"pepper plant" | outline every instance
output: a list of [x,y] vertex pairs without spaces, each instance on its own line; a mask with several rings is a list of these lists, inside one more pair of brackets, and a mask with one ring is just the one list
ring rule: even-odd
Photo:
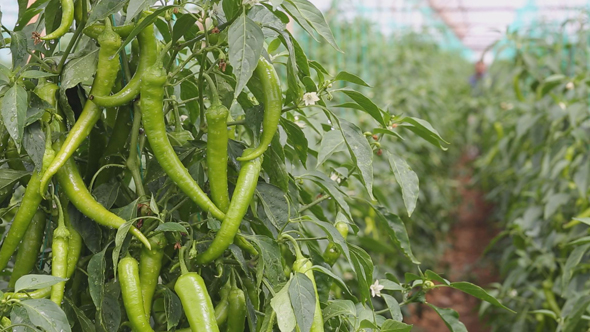
[[[384,155],[396,162],[393,176],[399,184],[408,215],[412,214],[418,195],[418,177],[402,156],[387,145],[400,143],[389,137],[409,137],[440,146],[444,140],[428,121],[384,110],[358,90],[333,87],[338,80],[368,87],[366,82],[348,71],[330,72],[319,62],[310,59],[286,26],[292,20],[316,40],[338,47],[322,13],[307,0],[237,1],[153,1],[85,0],[37,1],[29,7],[20,0],[18,22],[12,30],[3,25],[4,45],[13,54],[11,67],[1,66],[2,145],[2,215],[7,230],[0,252],[0,267],[12,281],[4,284],[0,309],[2,327],[20,331],[274,331],[373,330],[410,331],[413,326],[403,323],[402,309],[411,303],[425,303],[425,293],[434,288],[451,287],[510,311],[481,287],[461,281],[451,282],[431,270],[421,271],[403,220],[386,207],[385,197],[375,196],[373,155]],[[361,202],[396,246],[396,254],[414,265],[403,275],[377,273],[370,255],[361,247],[348,242],[358,232],[357,219],[349,205]],[[466,331],[455,311],[430,305],[452,331]],[[335,108],[368,114],[371,118],[360,126],[337,115]],[[346,104],[334,105],[333,96],[348,97]]]

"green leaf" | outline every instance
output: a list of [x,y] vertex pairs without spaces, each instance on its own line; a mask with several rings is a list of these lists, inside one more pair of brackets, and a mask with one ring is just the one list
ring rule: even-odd
[[326,322],[330,319],[335,317],[342,316],[356,317],[357,311],[354,303],[350,300],[331,300],[328,304],[322,311],[324,321]]
[[330,270],[322,266],[318,265],[314,265],[312,268],[313,270],[318,271],[328,276],[333,279],[346,294],[349,298],[354,299],[356,302],[356,297],[352,294],[350,290],[344,281]]
[[336,130],[327,131],[323,136],[318,153],[316,168],[318,168],[334,153],[343,149],[345,145],[341,132]]
[[15,286],[15,292],[19,292],[23,290],[36,290],[46,288],[63,281],[68,281],[65,279],[49,275],[28,274],[21,277],[16,281]]
[[0,169],[0,191],[9,190],[7,189],[12,187],[15,183],[26,176],[30,174],[30,172],[10,169],[6,168],[4,169]]
[[164,309],[166,317],[167,329],[170,330],[179,323],[182,316],[182,305],[178,297],[172,290],[167,287],[163,286],[159,286],[159,289],[163,291],[164,299]]
[[[285,0],[292,4],[297,9],[300,14],[313,29],[321,36],[335,49],[340,52],[343,52],[338,46],[332,33],[323,15],[320,10],[315,7],[310,1],[306,0]],[[298,23],[302,23],[298,21]]]
[[284,275],[281,261],[280,250],[277,242],[270,238],[261,235],[253,236],[242,234],[247,239],[255,243],[259,250],[264,266],[265,276],[273,286],[278,285],[286,280]]
[[468,282],[452,282],[449,286],[464,292],[479,299],[487,302],[495,306],[502,308],[511,312],[516,314],[516,312],[510,309],[503,305],[494,297],[487,292],[482,288],[478,286]]
[[395,282],[388,279],[379,279],[379,284],[384,287],[383,289],[387,290],[398,291],[402,291],[405,289],[400,284]]
[[174,24],[172,35],[172,43],[176,43],[180,38],[184,36],[187,31],[194,26],[197,19],[195,15],[185,14],[180,17]]
[[87,273],[88,271],[88,277],[89,291],[94,304],[98,311],[102,306],[102,301],[104,297],[105,273],[107,268],[106,264],[105,255],[109,245],[107,245],[98,253],[92,256],[88,264]]
[[127,3],[127,1],[115,0],[102,0],[93,5],[86,23],[87,27],[88,26],[97,21],[105,18],[117,12],[123,8]]
[[363,249],[359,247],[354,245],[350,245],[351,261],[351,265],[353,265],[356,272],[356,276],[358,281],[358,285],[361,295],[361,302],[369,301],[369,304],[372,305],[370,300],[371,296],[370,291],[370,286],[373,281],[373,270],[374,266],[370,256]]
[[334,78],[335,81],[345,81],[353,83],[359,85],[369,87],[371,86],[359,77],[355,75],[345,71],[340,71]]
[[308,154],[308,141],[305,134],[299,126],[291,121],[284,118],[280,118],[280,123],[283,128],[287,134],[287,142],[293,147],[303,166],[306,167],[307,160]]
[[116,331],[120,324],[122,315],[120,306],[117,298],[114,294],[106,293],[102,299],[101,306],[99,310],[97,311],[98,319],[97,325],[99,325],[102,331]]
[[34,326],[40,327],[47,332],[69,332],[71,329],[67,318],[65,314],[57,304],[48,299],[28,299],[20,302],[20,303],[26,310],[30,320]]
[[256,190],[261,204],[264,209],[264,213],[273,225],[279,230],[283,229],[285,225],[289,222],[289,203],[286,196],[282,190],[275,186],[261,182],[257,184]]
[[229,54],[229,61],[233,68],[233,72],[236,77],[236,86],[234,92],[234,99],[238,96],[248,82],[257,66],[262,51],[264,40],[264,36],[261,28],[243,13],[229,28],[228,34]]
[[364,111],[373,117],[377,122],[383,126],[386,126],[387,124],[384,120],[383,111],[370,99],[365,96],[361,93],[357,91],[350,89],[337,89],[332,92],[341,92],[343,93],[353,100],[362,107]]
[[1,108],[2,118],[6,128],[20,150],[20,147],[23,136],[26,117],[26,113],[28,106],[28,95],[26,90],[18,84],[14,84],[5,94],[2,100]]
[[575,248],[570,254],[563,269],[562,280],[562,289],[564,293],[574,273],[576,268],[582,259],[585,254],[590,248],[590,243],[589,243]]
[[[241,11],[242,0],[222,0],[222,8],[227,20],[230,21],[236,17]],[[257,7],[259,7],[257,6],[253,8],[252,9],[252,10]]]
[[340,120],[340,128],[351,156],[361,175],[361,181],[365,186],[368,193],[371,199],[374,199],[373,192],[373,152],[369,144],[360,129],[355,125],[345,120]]
[[389,236],[398,248],[403,252],[405,256],[409,259],[415,264],[421,264],[415,257],[412,252],[409,239],[406,228],[403,222],[400,217],[396,215],[391,213],[384,207],[378,206],[380,207],[373,207],[377,213],[377,219],[380,224],[388,231]]
[[157,1],[155,0],[130,0],[128,5],[127,7],[125,24],[128,24],[144,10],[152,5]]
[[403,321],[403,315],[402,315],[400,306],[398,302],[394,297],[387,294],[382,293],[381,296],[385,301],[390,313],[393,320],[399,322]]
[[174,232],[187,233],[187,231],[185,227],[178,223],[174,222],[167,222],[159,225],[154,231],[158,232],[159,231],[166,232],[166,231],[170,232]]
[[388,319],[382,324],[380,332],[410,332],[412,328],[412,325],[410,325],[403,323],[399,321]]
[[270,304],[276,314],[277,320],[278,325],[281,332],[292,332],[295,328],[297,324],[295,314],[292,307],[289,295],[289,291],[291,280],[284,285],[284,287],[271,299]]
[[79,57],[72,59],[65,64],[63,71],[60,88],[63,90],[69,89],[83,82],[87,83],[91,82],[96,71],[98,60],[98,48],[95,49]]
[[394,136],[402,140],[404,140],[404,139],[400,134],[395,131],[382,128],[375,128],[373,131],[374,134],[382,134]]
[[409,217],[415,209],[419,194],[419,181],[418,177],[404,159],[392,153],[387,153],[390,167],[394,174],[396,181],[400,185],[405,206]]
[[430,270],[428,270],[423,274],[430,280],[438,281],[440,283],[448,286],[452,284],[447,280],[443,278],[438,274]]
[[401,122],[407,124],[401,126],[415,133],[430,143],[436,146],[445,151],[448,149],[442,144],[451,144],[444,140],[437,131],[433,128],[431,124],[424,120],[410,117],[406,117],[401,120]]
[[37,70],[30,70],[26,71],[19,76],[22,78],[40,78],[57,76],[57,74],[53,73],[49,73]]
[[338,187],[336,182],[330,178],[329,178],[323,173],[314,171],[308,174],[305,174],[301,176],[304,179],[308,179],[312,181],[319,186],[331,196],[346,215],[350,217],[350,208],[346,200],[346,196],[342,190]]
[[82,310],[76,306],[75,305],[67,296],[65,299],[65,304],[74,312],[82,330],[82,331],[89,332],[95,332],[95,325],[86,315],[83,310]]
[[117,268],[119,257],[123,247],[124,242],[127,237],[129,230],[133,224],[133,220],[127,221],[117,229],[115,240],[115,248],[113,249],[112,256],[113,265],[114,269],[113,268],[115,279],[117,278],[117,273],[118,269]]
[[439,308],[429,303],[426,304],[437,312],[437,313],[442,319],[451,332],[467,332],[465,325],[459,321],[459,317],[458,313],[454,310],[449,308]]
[[578,298],[573,307],[573,311],[566,318],[565,323],[563,327],[563,332],[576,332],[584,330],[581,323],[583,323],[582,317],[585,312],[590,304],[590,296],[582,296]]
[[27,43],[27,37],[24,32],[20,31],[16,31],[11,34],[10,50],[12,55],[12,69],[14,70],[18,68],[22,68],[27,62],[29,58],[27,51],[28,50]]
[[298,327],[301,332],[309,332],[313,322],[316,304],[316,297],[314,285],[310,279],[303,273],[295,273],[293,276],[289,285],[289,296]]

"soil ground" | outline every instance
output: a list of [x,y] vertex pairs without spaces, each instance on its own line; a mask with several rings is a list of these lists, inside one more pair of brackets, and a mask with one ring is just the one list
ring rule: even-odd
[[[486,247],[497,233],[488,217],[491,215],[492,207],[485,200],[484,192],[471,186],[471,169],[469,165],[471,160],[467,154],[460,161],[457,168],[459,185],[458,192],[461,201],[456,212],[457,220],[448,236],[449,247],[445,250],[439,268],[435,271],[444,271],[444,277],[451,281],[467,281],[472,282],[484,288],[498,279],[493,263],[481,256]],[[429,292],[426,297],[428,302],[438,307],[447,308],[452,308],[458,312],[461,320],[469,332],[485,332],[489,331],[484,321],[480,319],[477,312],[479,305],[479,301],[473,297],[451,288],[439,288]],[[425,305],[416,305],[412,308],[413,314],[407,322],[415,325],[412,331],[421,332],[448,332],[449,330],[435,311]]]

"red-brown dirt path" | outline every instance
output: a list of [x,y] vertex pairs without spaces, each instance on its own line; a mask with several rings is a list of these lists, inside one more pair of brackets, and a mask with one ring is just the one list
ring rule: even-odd
[[[445,278],[451,281],[469,281],[485,288],[490,283],[498,280],[493,263],[481,256],[486,247],[497,233],[489,218],[492,208],[485,200],[484,193],[470,184],[472,171],[469,165],[471,160],[465,153],[457,167],[458,193],[461,200],[456,213],[457,221],[448,236],[449,247],[445,251],[436,272],[443,272]],[[484,322],[480,320],[477,313],[479,302],[478,300],[457,290],[449,288],[439,288],[429,292],[426,297],[428,302],[438,307],[447,308],[451,307],[459,313],[460,319],[465,325],[469,332],[485,332],[489,331]],[[414,324],[413,332],[448,332],[449,330],[441,319],[432,309],[425,305],[415,305],[412,309],[413,315],[407,319],[407,323]]]

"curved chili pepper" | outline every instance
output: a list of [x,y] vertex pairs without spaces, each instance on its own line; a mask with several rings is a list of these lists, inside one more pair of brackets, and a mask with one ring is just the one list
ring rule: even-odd
[[143,301],[144,311],[147,317],[150,316],[152,305],[152,300],[158,281],[162,265],[162,260],[164,256],[164,249],[167,244],[165,233],[158,233],[149,238],[150,243],[152,248],[150,249],[143,247],[141,253],[139,263],[139,276],[141,285],[141,289]]
[[140,282],[138,262],[134,258],[127,256],[119,261],[118,266],[118,273],[123,301],[127,315],[133,331],[143,332],[146,331],[153,331],[149,323],[149,319],[144,310],[144,302],[142,296],[141,286]]
[[13,289],[17,280],[24,275],[29,274],[36,264],[40,249],[43,243],[46,221],[46,216],[44,212],[39,209],[35,214],[25,233],[22,241],[18,249],[14,265],[9,283],[9,288]]
[[69,29],[73,22],[74,18],[74,0],[61,0],[62,13],[61,22],[58,28],[51,33],[47,35],[39,38],[42,40],[51,40],[56,39],[64,35]]
[[218,326],[215,320],[215,314],[212,302],[203,279],[197,272],[189,272],[184,261],[183,248],[180,248],[180,257],[181,275],[177,280],[174,289],[181,301],[185,315],[193,332],[219,332]]
[[[78,170],[74,160],[70,158],[66,162],[57,172],[57,176],[60,187],[73,205],[81,212],[101,225],[114,228],[118,228],[124,224],[125,220],[104,208],[101,204],[97,202],[88,190]],[[132,226],[128,231],[145,245],[147,248],[151,248],[149,241],[136,227]],[[62,142],[61,138],[55,142],[54,147],[59,148]]]
[[207,124],[207,150],[206,157],[208,170],[209,184],[211,192],[211,199],[220,210],[227,214],[230,203],[227,176],[228,150],[228,141],[227,120],[229,112],[227,108],[220,102],[216,87],[213,81],[209,75],[205,74],[203,76],[207,79],[211,93],[211,104],[205,113]]
[[240,161],[245,161],[252,160],[262,155],[267,149],[276,133],[281,116],[282,110],[282,92],[278,76],[272,64],[263,57],[260,57],[259,61],[254,73],[260,81],[264,92],[263,103],[265,107],[263,121],[263,131],[260,138],[260,143],[258,147],[252,150],[246,150],[241,157],[237,158]]
[[176,154],[167,136],[164,116],[163,111],[163,97],[164,93],[163,86],[166,81],[166,73],[162,67],[162,63],[159,60],[155,65],[148,68],[144,74],[140,90],[140,105],[145,132],[154,155],[161,167],[175,184],[192,200],[206,212],[210,212],[217,219],[223,220],[225,215],[209,198],[203,191],[191,176]]
[[220,229],[208,249],[197,257],[198,264],[207,264],[220,257],[223,253],[232,243],[238,231],[242,220],[248,209],[253,197],[261,168],[261,157],[256,159],[242,163],[242,167],[239,174],[231,202],[227,214],[223,220]]
[[[134,75],[129,81],[126,86],[116,93],[112,95],[95,95],[91,94],[89,98],[97,105],[105,107],[113,107],[122,105],[131,102],[139,93],[141,80],[142,76],[146,69],[155,63],[157,56],[157,43],[154,31],[154,27],[151,23],[143,29],[138,35],[137,37],[139,45],[139,64]],[[147,16],[147,13],[144,13],[143,17]]]
[[[323,255],[324,261],[332,267],[338,259],[340,257],[341,253],[338,247],[331,241],[326,248]],[[346,240],[349,231],[347,223],[339,221],[335,223],[335,227],[345,240]]]
[[[114,84],[120,67],[119,60],[119,55],[117,51],[121,44],[121,37],[111,29],[110,21],[107,19],[103,33],[99,36],[98,41],[100,45],[97,68],[90,95],[105,95],[109,94]],[[51,164],[42,176],[40,189],[43,195],[46,191],[50,179],[66,162],[90,133],[94,125],[100,117],[102,112],[100,108],[90,100],[87,100],[80,116],[70,131],[64,143]]]
[[[70,233],[65,224],[63,210],[60,202],[57,198],[55,201],[57,205],[58,219],[58,227],[53,231],[52,248],[52,276],[67,279],[68,257],[68,250]],[[51,292],[50,299],[60,307],[63,300],[65,288],[65,281],[62,281],[55,284],[51,287]]]

